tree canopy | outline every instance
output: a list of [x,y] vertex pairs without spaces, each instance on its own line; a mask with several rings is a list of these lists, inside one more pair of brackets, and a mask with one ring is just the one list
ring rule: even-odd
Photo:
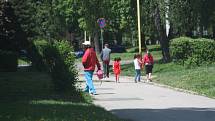
[[[125,43],[124,36],[128,36],[132,41],[127,41],[126,46],[135,45],[131,43],[137,43],[137,22],[136,1],[130,0],[62,0],[10,0],[6,3],[11,5],[11,12],[14,12],[14,15],[5,10],[5,1],[1,1],[0,11],[1,19],[0,17],[1,23],[0,22],[1,30],[1,38],[4,38],[9,29],[14,28],[8,33],[12,33],[11,38],[28,41],[32,41],[36,38],[45,38],[51,41],[55,39],[69,39],[73,38],[72,43],[76,39],[75,36],[81,36],[77,39],[81,41],[84,37],[84,31],[86,31],[91,37],[97,51],[98,53],[101,48],[101,42],[99,41],[100,35],[100,30],[97,22],[98,18],[105,18],[107,21],[107,25],[104,29],[105,34],[106,33],[110,32],[112,34],[106,34],[110,37],[104,38],[110,42],[115,40],[117,45]],[[163,55],[165,58],[165,50],[168,54],[168,40],[171,38],[182,36],[215,38],[215,7],[214,9],[215,2],[212,0],[140,0],[141,6],[141,32],[143,36],[142,40],[144,44],[146,40],[153,40],[151,41],[159,40],[163,51]],[[166,35],[166,23],[168,20],[170,24],[169,36]],[[6,26],[8,24],[6,19],[11,19],[10,25],[14,27]],[[19,33],[20,37],[15,37],[15,31]],[[73,37],[68,38],[68,34]],[[13,16],[17,18],[15,18],[6,16]],[[18,28],[20,30],[14,30]]]

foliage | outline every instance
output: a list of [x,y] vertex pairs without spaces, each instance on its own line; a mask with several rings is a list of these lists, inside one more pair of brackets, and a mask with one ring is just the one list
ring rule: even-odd
[[34,58],[32,62],[33,66],[38,67],[39,67],[39,70],[46,71],[50,72],[56,91],[61,92],[67,92],[76,90],[75,85],[77,80],[78,74],[77,76],[77,71],[75,68],[75,62],[74,64],[75,58],[72,52],[73,51],[67,41],[56,41],[52,44],[48,44],[45,40],[38,40],[36,41],[35,42],[35,51],[32,53]]
[[4,71],[8,72],[9,71],[16,71],[17,69],[18,61],[18,57],[16,52],[10,51],[0,50],[0,72]]
[[0,39],[1,37],[0,45],[0,49],[4,50],[13,51],[18,51],[16,50],[20,49],[21,44],[20,43],[21,40],[17,39],[20,33],[19,32],[19,23],[17,22],[17,18],[15,14],[14,13],[14,9],[12,7],[11,3],[7,2],[0,1]]
[[44,53],[44,57],[48,68],[50,73],[51,73],[53,81],[54,81],[55,89],[59,91],[67,92],[70,91],[75,90],[75,85],[78,79],[77,70],[76,71],[74,60],[75,62],[75,58],[72,52],[72,50],[67,41],[58,41],[60,42],[56,42],[52,45],[54,46],[50,45],[45,49]]
[[171,51],[173,58],[176,62],[180,62],[183,64],[190,66],[198,66],[202,64],[209,64],[215,61],[215,54],[214,50],[215,48],[215,44],[214,40],[204,39],[205,38],[198,39],[194,39],[182,37],[181,38],[177,38],[172,40],[171,43]]
[[44,55],[44,50],[48,43],[44,40],[35,40],[32,44],[31,42],[31,46],[29,52],[30,60],[32,63],[33,68],[34,68],[40,71],[44,71],[47,70],[46,67],[45,63],[43,59]]
[[210,0],[170,0],[169,5],[170,9],[169,18],[174,29],[173,29],[175,34],[180,36],[184,36],[185,35],[190,37],[193,36],[193,31],[196,31],[198,36],[201,37],[205,36],[204,33],[205,30],[207,30],[209,35],[211,36],[212,31],[211,30],[212,26],[214,26],[214,22],[213,24],[214,18],[213,19],[215,10],[214,7],[215,2]]

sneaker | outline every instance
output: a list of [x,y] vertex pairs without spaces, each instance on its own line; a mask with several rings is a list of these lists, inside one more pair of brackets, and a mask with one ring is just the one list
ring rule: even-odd
[[94,92],[95,93],[90,93],[90,95],[98,95],[98,94]]
[[89,92],[90,91],[86,89],[82,90],[85,92]]

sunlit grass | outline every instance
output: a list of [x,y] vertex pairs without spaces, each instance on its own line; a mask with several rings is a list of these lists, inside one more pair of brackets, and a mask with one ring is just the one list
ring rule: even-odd
[[88,94],[84,93],[78,91],[65,94],[55,92],[50,76],[46,73],[40,72],[0,72],[0,96],[1,94],[0,103],[0,121],[119,121],[119,119],[111,114],[111,113],[100,107],[98,107],[92,104],[92,98]]
[[[161,51],[157,48],[156,44],[155,46],[149,46],[149,49],[153,50],[151,52],[155,60],[155,62],[153,70],[153,74],[154,78],[153,79],[155,82],[167,85],[174,87],[180,88],[193,91],[202,95],[206,95],[206,96],[215,98],[215,65],[205,66],[190,68],[185,67],[172,62],[170,63],[162,63],[159,61],[162,57]],[[133,63],[130,64],[122,65],[122,70],[121,75],[128,76],[133,76],[134,78],[135,72]],[[142,73],[142,75],[145,76],[145,71],[143,68]]]

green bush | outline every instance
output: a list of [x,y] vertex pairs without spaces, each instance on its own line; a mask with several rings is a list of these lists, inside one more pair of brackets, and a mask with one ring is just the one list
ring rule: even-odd
[[197,39],[194,39],[185,37],[182,37],[178,38],[171,40],[170,47],[171,54],[174,61],[184,65],[191,66],[199,66],[203,64],[209,64],[215,62],[215,41],[213,40],[201,38]]
[[46,71],[47,67],[46,69],[46,66],[44,62],[46,61],[43,60],[44,54],[45,49],[48,44],[45,40],[35,40],[32,44],[31,42],[31,46],[29,50],[28,49],[29,53],[30,59],[32,63],[33,68],[34,68],[40,71]]
[[37,69],[44,71],[47,71],[51,74],[54,86],[55,86],[56,91],[61,92],[70,92],[75,89],[75,83],[77,82],[78,78],[77,72],[75,68],[75,58],[73,53],[72,52],[73,50],[70,45],[67,41],[56,41],[52,44],[50,44],[43,40],[39,41],[39,40],[34,42],[33,61],[34,65],[38,68]]
[[16,52],[8,51],[6,51],[0,50],[0,72],[4,71],[3,72],[7,71],[5,72],[15,71],[17,70],[18,62],[18,56]]
[[54,42],[54,44],[52,45],[47,46],[47,47],[45,50],[44,55],[49,72],[51,73],[54,84],[57,91],[62,91],[64,92],[71,91],[71,89],[75,89],[75,86],[74,86],[78,79],[77,71],[75,68],[75,58],[73,52],[72,54],[73,49],[71,48],[69,43],[66,41],[60,41],[58,42]]

